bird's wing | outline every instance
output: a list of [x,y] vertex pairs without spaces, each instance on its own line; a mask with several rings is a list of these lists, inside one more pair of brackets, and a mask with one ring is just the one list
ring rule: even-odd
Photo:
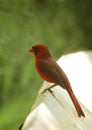
[[47,78],[52,80],[50,81],[54,81],[52,82],[60,85],[64,88],[65,88],[66,84],[66,80],[69,85],[69,79],[68,81],[65,79],[68,79],[66,75],[62,69],[60,67],[54,60],[50,58],[51,59],[47,58],[49,59],[43,59],[39,60],[37,65],[38,71],[39,72],[46,76],[47,77],[49,77]]

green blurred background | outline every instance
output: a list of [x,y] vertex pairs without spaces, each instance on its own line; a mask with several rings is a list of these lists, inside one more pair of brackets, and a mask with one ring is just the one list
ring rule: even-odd
[[52,53],[54,58],[57,59],[62,55],[81,50],[92,50],[92,0],[0,0],[0,130],[16,130],[19,126],[25,119],[32,106],[43,81],[39,76],[36,71],[34,65],[34,56],[28,53],[28,49],[35,43],[43,43],[48,45]]

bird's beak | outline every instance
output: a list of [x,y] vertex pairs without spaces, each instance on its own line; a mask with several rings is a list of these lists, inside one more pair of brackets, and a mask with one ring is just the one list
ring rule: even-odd
[[33,53],[34,51],[32,48],[27,51]]

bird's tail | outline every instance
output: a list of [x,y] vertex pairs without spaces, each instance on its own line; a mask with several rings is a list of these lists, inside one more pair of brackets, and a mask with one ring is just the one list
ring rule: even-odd
[[69,87],[68,91],[67,89],[69,96],[70,94],[70,96],[75,107],[79,117],[83,116],[84,118],[85,116],[85,115],[78,101],[73,92],[71,88]]

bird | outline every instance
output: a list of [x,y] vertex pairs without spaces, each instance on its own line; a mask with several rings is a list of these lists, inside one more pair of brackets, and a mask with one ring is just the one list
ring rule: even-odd
[[47,45],[41,44],[36,44],[34,45],[27,51],[34,54],[35,56],[35,66],[38,72],[42,79],[48,82],[52,83],[54,84],[45,90],[49,90],[53,87],[56,87],[58,85],[60,86],[67,91],[74,105],[76,110],[79,117],[85,117],[85,115],[75,95],[73,91],[69,80],[67,76],[63,70],[52,57],[52,56],[49,50]]

